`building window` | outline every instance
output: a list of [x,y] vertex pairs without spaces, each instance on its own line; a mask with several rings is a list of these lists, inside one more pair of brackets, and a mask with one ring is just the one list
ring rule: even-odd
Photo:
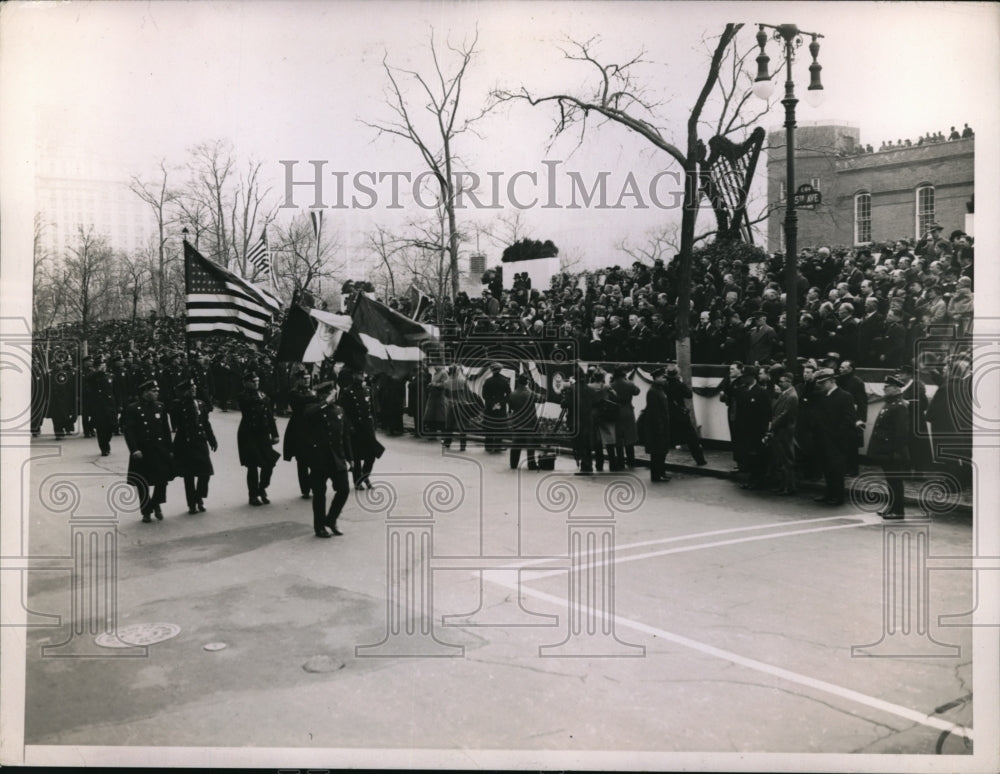
[[868,192],[856,194],[854,202],[854,240],[855,244],[867,244],[872,241],[871,234],[871,196]]
[[916,238],[921,238],[926,234],[930,226],[934,223],[935,217],[935,196],[934,187],[930,185],[925,185],[917,188],[916,195]]
[[821,190],[820,182],[820,178],[816,177],[815,178],[811,178],[810,183],[813,189],[817,191]]

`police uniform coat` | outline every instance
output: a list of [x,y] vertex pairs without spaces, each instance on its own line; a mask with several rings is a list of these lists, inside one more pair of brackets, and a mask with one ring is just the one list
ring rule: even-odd
[[484,415],[489,418],[501,418],[506,417],[508,409],[508,399],[511,394],[511,388],[509,380],[500,373],[496,372],[486,379],[482,388],[482,396],[484,403]]
[[517,439],[524,439],[527,433],[535,429],[537,422],[537,417],[534,394],[526,387],[517,387],[508,397],[506,402],[510,409],[509,424],[510,429],[518,433]]
[[748,390],[736,393],[736,411],[734,427],[735,436],[733,440],[738,460],[748,460],[764,452],[762,441],[768,429],[772,414],[771,396],[768,390],[758,383],[754,383]]
[[281,455],[272,447],[271,439],[279,437],[269,397],[259,390],[245,391],[238,402],[242,415],[237,434],[239,461],[243,467],[272,467]]
[[203,400],[192,397],[175,399],[170,406],[170,417],[176,431],[172,447],[177,475],[185,476],[211,476],[214,472],[209,452],[210,447],[216,447],[217,443],[209,418],[210,406]]
[[88,393],[90,414],[95,424],[115,425],[117,421],[118,412],[122,402],[114,375],[109,372],[93,371],[88,380]]
[[329,474],[336,471],[349,471],[349,463],[354,459],[348,422],[342,406],[324,402],[310,404],[304,411],[305,424],[304,447],[307,462],[311,470]]
[[689,387],[678,378],[668,378],[664,390],[668,403],[671,436],[670,441],[672,445],[688,443],[691,435],[695,432],[686,400],[691,398],[693,393]]
[[868,456],[881,465],[886,462],[908,463],[909,459],[908,445],[909,439],[909,414],[905,401],[895,400],[885,404],[876,417],[869,443]]
[[49,410],[48,415],[54,422],[58,426],[68,427],[75,422],[78,412],[76,373],[72,368],[64,367],[59,367],[50,374],[49,399]]
[[356,458],[361,460],[381,457],[384,447],[376,438],[372,398],[369,390],[364,384],[353,382],[341,390],[337,402],[343,410],[348,424],[352,451]]
[[586,388],[581,382],[577,381],[563,388],[560,401],[562,409],[566,412],[566,421],[568,429],[572,432],[574,449],[578,451],[584,449],[590,448],[593,429],[592,415],[593,397],[594,393]]
[[307,408],[318,403],[319,399],[311,389],[294,389],[289,394],[289,403],[291,410],[291,415],[287,424],[283,441],[283,457],[286,462],[295,459],[305,460],[306,440],[306,427],[305,412]]
[[129,405],[124,414],[123,423],[123,433],[130,455],[137,451],[142,453],[142,459],[130,456],[128,474],[129,479],[137,476],[142,477],[151,486],[165,483],[175,477],[174,461],[172,457],[170,427],[166,407],[159,401],[140,400]]

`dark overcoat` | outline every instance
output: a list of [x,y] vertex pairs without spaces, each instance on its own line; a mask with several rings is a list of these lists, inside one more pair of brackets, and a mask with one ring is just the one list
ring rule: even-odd
[[846,460],[851,445],[856,443],[856,416],[855,401],[849,393],[838,387],[830,393],[819,398],[815,416],[816,422],[817,440],[825,460]]
[[283,457],[286,462],[295,459],[304,460],[306,436],[306,427],[305,412],[307,408],[318,403],[319,399],[311,389],[299,389],[291,390],[289,394],[289,404],[291,411],[291,415],[287,424],[283,441]]
[[635,445],[637,441],[636,416],[632,401],[634,397],[639,394],[640,390],[634,383],[622,377],[612,381],[612,388],[615,395],[615,399],[619,404],[619,414],[615,429],[617,440],[627,446]]
[[350,432],[344,411],[339,405],[323,402],[310,404],[304,411],[305,425],[305,450],[306,460],[313,471],[319,471],[329,475],[337,471],[349,471],[349,464],[353,459]]
[[909,462],[908,442],[910,433],[909,413],[904,400],[887,401],[876,417],[868,448],[868,456],[880,464]]
[[271,398],[259,390],[251,390],[243,393],[240,398],[239,405],[242,415],[237,434],[239,460],[241,465],[247,467],[272,467],[281,456],[273,447],[271,440],[278,437],[277,427],[271,406]]
[[669,438],[670,434],[670,419],[669,402],[663,386],[654,382],[649,388],[646,395],[646,405],[644,414],[645,432],[647,440],[646,445],[646,452],[651,455],[668,453],[670,446]]
[[184,476],[210,476],[215,472],[210,457],[210,447],[217,447],[217,441],[209,419],[210,405],[203,400],[192,397],[187,399],[181,398],[175,399],[170,405],[170,419],[176,431],[172,447],[177,475]]
[[343,410],[347,420],[353,454],[360,460],[382,457],[385,448],[377,439],[376,435],[372,399],[369,389],[363,383],[353,382],[341,390],[337,402]]
[[[159,401],[140,400],[129,405],[125,411],[123,421],[123,434],[131,456],[127,474],[130,481],[139,476],[152,486],[165,483],[175,477],[174,461],[172,456],[169,420],[166,407]],[[141,460],[133,456],[136,451],[141,452]]]

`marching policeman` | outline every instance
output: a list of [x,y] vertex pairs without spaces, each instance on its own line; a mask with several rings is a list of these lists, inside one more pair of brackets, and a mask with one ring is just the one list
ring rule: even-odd
[[370,391],[363,381],[364,377],[363,373],[344,368],[339,375],[340,393],[337,402],[343,410],[346,418],[353,457],[357,462],[353,467],[353,482],[356,489],[373,487],[369,479],[376,459],[381,457],[385,449],[376,436],[373,403]]
[[119,410],[121,400],[115,378],[107,369],[107,361],[98,356],[95,370],[88,379],[89,406],[92,426],[96,433],[102,457],[110,453],[110,441],[117,427]]
[[151,515],[162,521],[163,515],[160,507],[166,500],[166,485],[174,476],[169,423],[166,409],[159,399],[159,384],[154,380],[148,380],[139,386],[140,399],[127,407],[123,419],[125,440],[130,453],[127,481],[137,488],[143,523],[151,523]]
[[[321,401],[310,406],[305,410],[306,444],[306,453],[310,470],[314,529],[317,538],[330,538],[329,527],[333,535],[343,535],[337,526],[337,520],[349,496],[348,472],[351,468],[353,458],[349,428],[343,409],[335,403],[334,383],[328,382],[316,387],[316,392]],[[329,511],[326,511],[326,480],[332,481],[334,494]]]
[[877,513],[885,519],[897,520],[905,517],[903,486],[904,476],[910,465],[908,448],[910,424],[909,411],[906,402],[901,395],[905,382],[897,376],[885,376],[884,385],[885,405],[877,415],[869,443],[868,456],[881,466],[886,476],[886,484],[890,494],[887,507]]
[[[96,372],[94,358],[88,355],[81,360],[81,388],[80,401],[84,438],[90,438],[96,436],[93,415],[93,402],[94,398],[91,387],[92,378]],[[98,360],[102,359],[99,354]],[[103,453],[103,444],[101,448]]]
[[297,376],[295,384],[289,395],[289,404],[292,412],[286,427],[283,444],[283,458],[287,461],[296,460],[297,476],[302,499],[310,499],[310,474],[307,455],[305,410],[319,401],[312,387],[312,377],[310,371],[303,371]]
[[244,393],[240,396],[239,405],[242,415],[237,434],[239,459],[241,465],[247,468],[247,481],[249,504],[254,507],[270,503],[266,491],[270,483],[274,466],[281,455],[272,447],[278,443],[279,437],[270,398],[259,389],[260,379],[256,372],[248,371],[244,378]]
[[61,439],[68,435],[74,435],[78,408],[76,373],[71,364],[65,359],[57,360],[53,370],[50,374],[49,399],[49,415],[52,420],[56,439]]
[[206,511],[204,499],[208,494],[209,479],[215,473],[208,450],[217,451],[217,441],[209,420],[211,408],[207,402],[195,397],[197,386],[192,378],[175,384],[175,390],[178,396],[171,404],[170,414],[176,433],[173,444],[173,451],[177,472],[183,477],[189,513],[193,514]]
[[508,412],[508,402],[511,392],[510,381],[501,374],[502,367],[500,363],[494,362],[490,367],[492,374],[483,384],[482,395],[484,403],[483,420],[485,435],[485,450],[492,453],[501,451],[501,444],[498,434],[505,425]]

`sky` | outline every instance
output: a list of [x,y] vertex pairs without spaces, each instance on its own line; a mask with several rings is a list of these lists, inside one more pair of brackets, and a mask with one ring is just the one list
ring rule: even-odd
[[[559,48],[569,41],[599,38],[594,49],[608,61],[623,61],[644,50],[637,77],[656,107],[656,125],[683,147],[686,118],[704,77],[711,39],[730,21],[746,23],[739,39],[752,44],[756,22],[778,24],[791,18],[801,29],[820,33],[825,103],[817,110],[800,101],[799,122],[841,121],[860,126],[862,141],[873,144],[968,123],[981,132],[997,122],[997,101],[982,96],[997,91],[998,11],[995,5],[970,3],[401,2],[129,2],[7,3],[0,13],[0,83],[18,115],[17,133],[27,138],[51,134],[97,159],[114,175],[146,174],[160,158],[180,167],[193,144],[219,138],[231,142],[238,158],[260,160],[275,203],[286,199],[283,161],[295,161],[296,180],[310,178],[309,160],[325,161],[324,204],[339,172],[349,184],[359,172],[418,174],[423,168],[415,149],[401,139],[381,136],[365,123],[389,118],[383,57],[397,67],[429,72],[431,34],[439,46],[479,38],[463,92],[464,115],[479,112],[493,87],[580,92],[593,80],[587,66],[565,60]],[[570,204],[570,172],[589,186],[606,172],[609,204],[617,202],[631,172],[644,196],[621,199],[621,209],[523,207],[522,220],[532,238],[553,240],[564,253],[596,267],[623,259],[616,247],[624,240],[639,246],[650,230],[679,221],[679,210],[656,207],[648,193],[654,174],[677,168],[663,153],[620,126],[591,123],[583,139],[575,132],[551,141],[556,109],[517,103],[496,108],[456,143],[465,169],[500,180],[502,210],[471,207],[459,215],[466,226],[490,226],[498,216],[515,212],[506,187],[519,171],[512,196],[524,205],[545,194],[547,169],[557,170],[560,203]],[[364,234],[379,224],[398,230],[428,212],[404,196],[392,210],[389,184],[376,186],[378,201],[371,209],[355,206],[330,211],[326,222],[338,228],[345,251],[360,258]],[[800,98],[808,82],[808,55],[804,46],[794,66]],[[784,109],[776,102],[759,123],[769,130],[781,128]],[[313,201],[301,185],[291,200],[302,209]],[[662,203],[673,200],[663,187],[671,178],[661,178],[656,190]],[[491,265],[500,249],[482,240]],[[776,43],[767,44],[773,65],[779,61]],[[280,219],[303,210],[285,209]]]

